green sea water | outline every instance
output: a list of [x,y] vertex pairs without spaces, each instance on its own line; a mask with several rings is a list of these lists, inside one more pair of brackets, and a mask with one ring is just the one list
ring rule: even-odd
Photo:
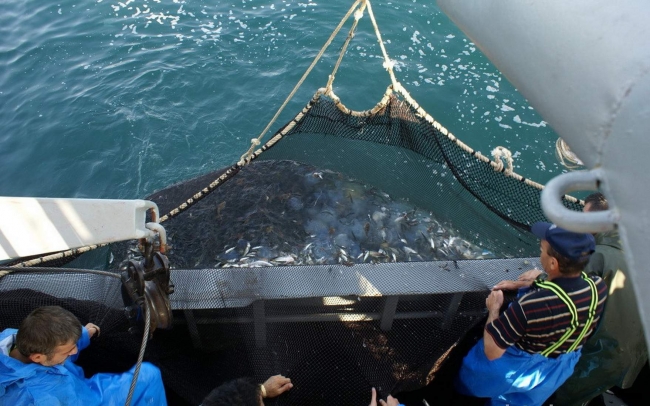
[[[164,187],[234,163],[266,125],[350,6],[352,1],[208,0],[3,0],[0,9],[0,196],[27,196],[99,198],[140,198]],[[487,155],[499,144],[510,149],[515,157],[516,172],[543,183],[562,170],[554,155],[555,133],[469,39],[430,1],[410,0],[406,1],[374,1],[372,5],[389,55],[394,61],[397,78],[425,110],[466,143]],[[390,82],[367,13],[362,19],[334,83],[334,90],[348,107],[362,111],[376,105]],[[351,22],[347,24],[271,130],[275,131],[299,111],[316,90],[325,85]]]

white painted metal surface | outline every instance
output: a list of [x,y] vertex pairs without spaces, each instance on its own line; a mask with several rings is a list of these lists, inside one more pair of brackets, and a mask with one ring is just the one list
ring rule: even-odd
[[598,233],[614,229],[620,218],[618,210],[614,209],[585,213],[566,208],[562,202],[562,196],[573,191],[598,190],[598,184],[602,176],[602,170],[599,168],[588,171],[569,172],[554,178],[546,184],[541,197],[541,204],[547,217],[554,223],[575,231],[589,233]]
[[48,253],[91,245],[153,236],[155,232],[147,228],[145,223],[147,210],[153,210],[158,219],[158,208],[154,202],[143,200],[76,199],[0,197],[0,260]]
[[[648,237],[650,229],[650,169],[648,132],[650,128],[650,35],[650,2],[643,0],[622,0],[614,2],[607,0],[533,0],[514,2],[495,0],[437,0],[441,8],[507,77],[566,142],[588,168],[599,168],[599,185],[619,219],[618,224],[628,263],[646,333],[646,339],[650,338],[650,299],[645,293],[650,284]],[[560,215],[558,223],[564,225]]]

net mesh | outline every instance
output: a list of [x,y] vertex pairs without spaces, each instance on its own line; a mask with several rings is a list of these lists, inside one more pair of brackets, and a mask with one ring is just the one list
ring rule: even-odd
[[[278,146],[266,144],[268,148],[259,159],[291,159],[342,172],[395,195],[408,199],[418,206],[430,210],[440,219],[453,223],[455,227],[471,233],[500,256],[527,256],[536,254],[538,242],[528,231],[533,222],[547,221],[539,204],[541,191],[534,183],[516,174],[508,176],[502,171],[494,170],[495,164],[459,141],[425,112],[405,93],[394,93],[389,87],[388,96],[370,112],[356,113],[350,112],[336,99],[317,93],[304,110],[302,117],[289,123],[281,133],[286,132]],[[566,195],[563,200],[566,207],[580,211],[582,203]]]
[[[464,348],[478,336],[467,333],[484,322],[484,303],[491,284],[534,266],[531,260],[507,260],[536,256],[539,242],[527,232],[532,222],[546,220],[539,205],[540,189],[525,178],[495,170],[496,165],[463,145],[419,108],[407,95],[392,92],[370,112],[348,112],[333,95],[316,94],[303,111],[250,159],[254,162],[243,168],[236,165],[154,193],[150,197],[164,212],[174,209],[215,178],[223,176],[204,191],[213,193],[194,197],[185,208],[164,219],[171,246],[169,254],[176,291],[171,297],[175,320],[172,331],[156,331],[144,357],[161,368],[171,404],[198,404],[218,383],[248,375],[261,382],[279,372],[292,378],[294,389],[268,404],[290,405],[365,404],[373,386],[383,395],[400,393],[402,401],[442,399],[451,392],[451,379]],[[126,370],[136,360],[140,336],[130,333],[122,308],[118,281],[96,276],[65,278],[57,274],[28,275],[16,273],[0,278],[1,328],[14,327],[37,305],[60,304],[74,312],[83,323],[92,322],[102,327],[102,336],[79,358],[87,373]],[[110,267],[117,268],[136,256],[132,242],[112,245]],[[581,202],[566,197],[565,206],[579,211]],[[324,220],[323,213],[337,220]]]

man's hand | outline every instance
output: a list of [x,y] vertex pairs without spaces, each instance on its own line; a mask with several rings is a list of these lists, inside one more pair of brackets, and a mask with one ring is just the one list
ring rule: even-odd
[[536,280],[539,275],[543,273],[543,271],[537,269],[533,269],[523,273],[518,277],[518,281],[532,281]]
[[491,320],[498,317],[500,308],[503,304],[504,300],[503,292],[500,290],[493,290],[487,298],[486,301],[486,306],[489,312]]
[[[379,401],[379,405],[384,406],[399,406],[399,402],[398,399],[394,398],[393,397],[389,395],[386,401],[380,399]],[[376,388],[372,388],[371,397],[371,401],[369,405],[370,406],[377,406],[377,393],[375,389]]]
[[281,375],[275,375],[267,379],[263,384],[266,391],[266,398],[273,398],[291,389],[293,386],[290,379],[285,377]]
[[96,325],[92,323],[88,323],[85,327],[89,334],[89,338],[91,338],[96,334],[98,338],[100,334],[100,328]]
[[507,280],[502,281],[495,285],[491,290],[517,290],[523,288],[530,287],[532,284],[543,271],[537,269],[533,269],[523,273],[518,277],[517,281]]
[[495,285],[492,289],[493,291],[502,290],[510,291],[531,286],[534,279],[532,280],[516,280],[518,281],[506,280],[502,281]]
[[[503,292],[499,290],[496,290],[491,292],[486,301],[486,306],[489,312],[487,324],[491,323],[499,317],[499,311],[504,301]],[[501,357],[505,352],[507,350],[498,347],[491,335],[489,334],[487,329],[484,329],[484,351],[487,359],[491,361]]]

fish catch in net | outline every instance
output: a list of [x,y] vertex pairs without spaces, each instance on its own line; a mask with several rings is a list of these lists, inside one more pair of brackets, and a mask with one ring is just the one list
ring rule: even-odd
[[[167,215],[160,219],[169,236],[169,258],[176,291],[170,297],[175,322],[171,331],[156,331],[144,357],[161,368],[170,404],[198,404],[216,385],[241,376],[251,376],[260,382],[276,373],[291,377],[295,388],[269,404],[284,405],[342,405],[367,404],[371,387],[376,387],[381,395],[398,394],[405,404],[410,399],[437,399],[436,405],[450,403],[451,383],[459,358],[476,337],[471,331],[485,321],[485,301],[491,286],[503,279],[512,279],[537,264],[538,240],[528,232],[532,223],[545,220],[539,202],[542,186],[513,172],[505,154],[492,160],[471,149],[424,111],[395,78],[368,2],[356,2],[337,29],[354,12],[353,32],[366,7],[374,25],[392,82],[381,101],[368,111],[351,111],[331,90],[339,60],[326,87],[319,90],[304,108],[261,146],[258,139],[238,163],[149,195]],[[78,297],[102,305],[116,299],[118,287],[102,288],[100,281],[83,284],[66,279],[66,288],[42,282],[20,303],[12,299],[23,294],[24,277],[11,274],[0,278],[0,309],[7,313],[18,307],[25,311],[53,300]],[[98,323],[97,317],[111,317],[111,328],[102,327],[101,345],[80,364],[106,370],[119,370],[123,363],[111,354],[134,354],[140,337],[129,334],[125,316],[113,318],[115,304],[99,308],[88,321]],[[140,254],[132,242],[111,245],[109,267],[115,270]],[[565,206],[581,211],[580,200],[565,195]],[[69,300],[65,306],[77,314],[85,307]],[[2,327],[16,327],[17,319],[2,317]],[[58,279],[57,274],[40,274],[43,281]],[[341,52],[342,57],[352,36],[348,36]]]
[[284,265],[346,264],[494,258],[495,254],[467,240],[450,224],[444,224],[436,219],[433,212],[421,209],[404,199],[393,199],[388,193],[337,172],[287,160],[257,161],[243,168],[232,182],[227,182],[191,208],[190,215],[178,216],[165,223],[169,247],[167,255],[175,268],[205,268],[258,267]]

